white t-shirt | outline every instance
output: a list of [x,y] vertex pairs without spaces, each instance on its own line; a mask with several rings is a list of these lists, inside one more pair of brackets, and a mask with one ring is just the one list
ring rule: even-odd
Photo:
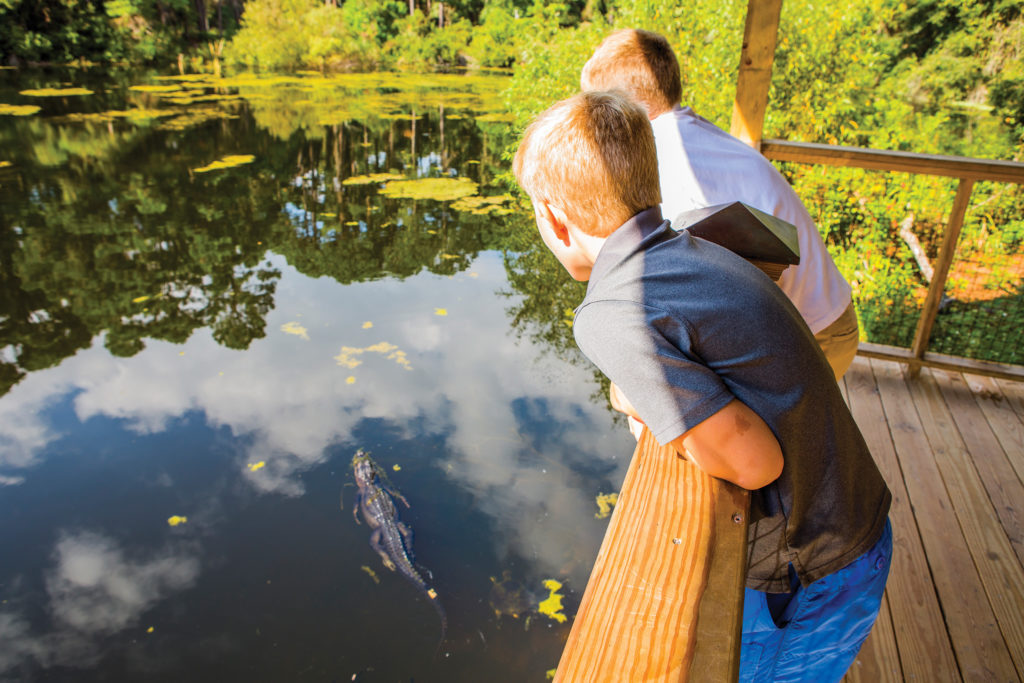
[[836,267],[811,217],[790,185],[772,164],[757,151],[697,115],[691,108],[676,107],[651,121],[657,148],[663,215],[671,221],[682,212],[735,201],[740,201],[796,225],[800,251],[800,263],[785,270],[777,283],[800,312],[812,332],[817,333],[839,318],[851,301],[851,289]]

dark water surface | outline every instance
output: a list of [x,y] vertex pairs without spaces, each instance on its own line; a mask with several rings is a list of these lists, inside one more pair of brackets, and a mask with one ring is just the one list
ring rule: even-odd
[[[555,667],[607,521],[596,518],[598,494],[617,490],[634,443],[609,412],[593,370],[572,351],[564,276],[551,258],[537,251],[528,218],[511,212],[500,180],[512,131],[501,109],[502,78],[458,76],[237,77],[219,82],[81,71],[0,71],[0,104],[39,106],[0,116],[0,679],[24,681],[541,681]],[[368,544],[369,528],[353,521],[352,454],[368,449],[412,506],[401,514],[414,531],[417,559],[430,573],[449,620],[448,637],[436,654],[439,618],[412,584],[386,569]],[[537,612],[554,579],[563,584],[564,623]],[[18,94],[27,89],[86,87],[92,94]],[[435,179],[425,187],[399,179]]]

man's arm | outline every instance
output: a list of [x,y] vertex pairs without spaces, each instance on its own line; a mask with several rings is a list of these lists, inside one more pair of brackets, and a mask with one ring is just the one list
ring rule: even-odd
[[[783,466],[781,447],[769,427],[754,411],[737,399],[733,399],[730,403],[671,442],[676,450],[712,476],[723,479],[750,490],[756,490],[773,482],[781,473]],[[640,419],[632,405],[617,386],[613,383],[610,392],[611,402],[614,408],[635,418]]]

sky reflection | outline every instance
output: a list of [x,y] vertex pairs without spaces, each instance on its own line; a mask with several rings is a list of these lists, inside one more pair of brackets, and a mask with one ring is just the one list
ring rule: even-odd
[[[177,529],[164,528],[143,547],[125,546],[124,534],[96,519],[83,528],[66,520],[42,539],[50,563],[23,581],[46,591],[46,618],[24,605],[17,581],[7,580],[4,595],[12,599],[0,611],[0,672],[21,664],[88,666],[98,657],[98,638],[143,625],[143,616],[159,602],[201,584],[205,555],[240,511],[232,506],[256,496],[298,500],[325,482],[311,476],[327,467],[337,487],[348,481],[347,462],[356,447],[369,449],[387,467],[438,471],[488,521],[488,556],[518,559],[524,582],[554,575],[581,592],[604,524],[595,520],[597,493],[618,488],[633,445],[627,432],[614,428],[606,408],[588,401],[594,389],[592,374],[543,354],[510,334],[504,300],[494,294],[507,283],[500,254],[483,253],[467,271],[448,277],[423,273],[404,280],[385,279],[342,286],[331,278],[307,279],[271,253],[269,259],[282,273],[264,336],[242,353],[217,344],[205,328],[179,346],[154,340],[132,358],[111,357],[99,341],[56,367],[32,373],[0,400],[0,485],[0,496],[47,476],[46,460],[61,457],[79,430],[96,420],[114,420],[142,450],[121,457],[142,463],[158,457],[145,451],[148,437],[163,437],[188,452],[190,439],[178,435],[193,414],[213,433],[217,453],[228,453],[224,465],[193,473],[190,484],[168,471],[147,470],[145,486],[169,489],[176,506],[151,510],[150,530],[171,514],[187,516],[189,523]],[[432,491],[415,491],[418,481],[397,470],[391,476],[407,496],[429,501]],[[417,532],[422,554],[429,556],[429,538],[440,534],[421,520]],[[84,451],[79,466],[102,468],[105,453]],[[354,367],[337,362],[345,347],[362,350]],[[451,523],[443,507],[422,517]],[[365,528],[358,530],[360,561],[364,562]],[[435,556],[432,568],[441,578],[445,568]],[[382,343],[390,345],[388,352],[366,351]],[[397,443],[414,452],[388,451]],[[55,409],[66,402],[73,414]]]

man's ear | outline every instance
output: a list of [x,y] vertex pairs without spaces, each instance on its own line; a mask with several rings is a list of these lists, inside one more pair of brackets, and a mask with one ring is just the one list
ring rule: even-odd
[[565,215],[563,211],[557,206],[546,200],[540,200],[540,209],[544,218],[548,222],[552,229],[556,238],[567,246],[570,246],[570,238]]

